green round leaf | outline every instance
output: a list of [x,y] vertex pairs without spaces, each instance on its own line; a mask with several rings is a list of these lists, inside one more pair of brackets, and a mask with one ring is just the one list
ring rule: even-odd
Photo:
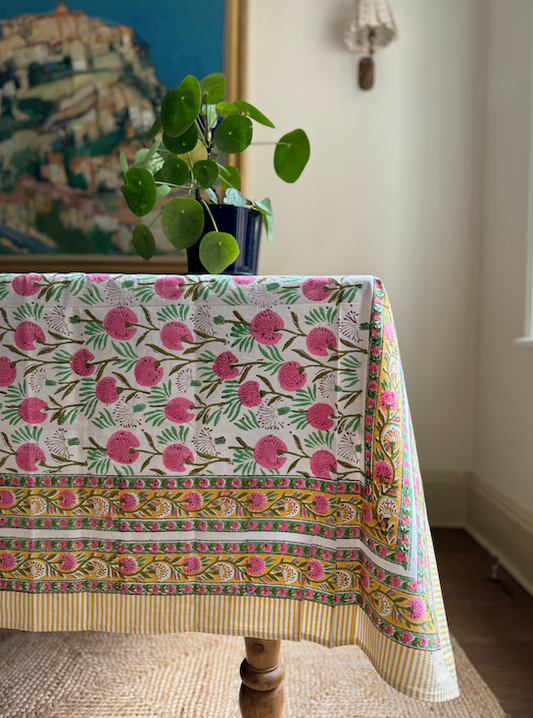
[[212,160],[202,160],[197,162],[193,166],[193,172],[200,187],[204,189],[212,186],[218,177],[218,165]]
[[153,235],[150,229],[145,224],[140,224],[133,228],[133,244],[136,251],[143,259],[147,260],[151,258],[155,252],[156,247]]
[[156,199],[160,199],[163,198],[169,194],[171,190],[170,186],[166,184],[159,184],[161,185],[156,185]]
[[155,203],[156,197],[156,187],[154,179],[152,175],[147,169],[141,168],[130,168],[125,176],[125,183],[121,188],[123,194],[132,212],[138,216],[143,216],[150,212]]
[[203,78],[200,82],[201,94],[201,102],[204,104],[215,104],[223,100],[226,89],[226,83],[224,75],[221,73],[212,73]]
[[170,137],[179,137],[189,128],[196,118],[200,110],[200,86],[198,81],[193,75],[188,75],[181,83],[176,90],[169,90],[164,97],[161,110],[161,119],[164,130]]
[[147,134],[145,138],[145,142],[148,142],[155,138],[155,137],[162,129],[163,125],[160,116],[158,116],[150,129]]
[[196,145],[198,137],[198,133],[196,123],[193,123],[183,134],[178,137],[172,137],[165,132],[163,134],[163,142],[165,147],[171,152],[178,154],[183,154],[192,151]]
[[170,157],[166,159],[162,169],[162,177],[165,182],[177,185],[183,185],[188,180],[189,174],[189,169],[187,163],[176,157]]
[[184,249],[190,247],[198,240],[202,233],[204,226],[204,212],[200,203],[193,199],[187,198],[176,198],[169,201],[164,208],[161,217],[161,226],[164,233],[171,244],[178,249]]
[[293,183],[298,179],[306,165],[310,156],[310,146],[308,138],[305,132],[300,128],[283,136],[277,145],[274,154],[274,167],[277,174],[280,178],[289,183]]
[[237,189],[229,188],[226,192],[226,198],[229,204],[237,207],[241,207],[246,205],[247,201],[246,197],[241,193]]
[[235,101],[233,104],[236,108],[250,117],[254,120],[268,127],[275,128],[275,126],[267,117],[251,104],[244,101]]
[[228,266],[238,258],[239,254],[239,247],[234,237],[228,233],[212,231],[206,234],[202,239],[200,243],[199,252],[200,259],[205,268],[212,274],[217,274],[221,272]]
[[241,181],[240,174],[237,168],[227,164],[222,167],[219,167],[219,180],[221,185],[224,190],[231,188],[238,190],[240,189]]
[[217,103],[216,108],[217,113],[222,116],[225,117],[232,115],[238,114],[238,111],[234,104],[226,101],[221,102]]
[[216,128],[213,139],[214,143],[221,151],[229,154],[242,152],[250,145],[252,138],[253,131],[252,124],[248,117],[241,115],[231,115],[223,120]]

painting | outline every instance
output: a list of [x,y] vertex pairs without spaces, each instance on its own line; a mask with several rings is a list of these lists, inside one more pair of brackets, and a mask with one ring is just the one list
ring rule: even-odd
[[133,250],[132,229],[140,221],[128,208],[121,194],[122,177],[119,156],[123,151],[131,165],[159,111],[165,91],[176,86],[188,73],[200,78],[212,72],[225,71],[228,83],[227,99],[243,98],[245,0],[158,0],[156,6],[139,0],[13,0],[0,8],[0,264],[2,271],[184,271],[187,258],[170,245],[159,230],[156,256],[146,264]]

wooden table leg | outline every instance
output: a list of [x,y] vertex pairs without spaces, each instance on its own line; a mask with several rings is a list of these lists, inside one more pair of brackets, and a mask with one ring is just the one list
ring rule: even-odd
[[242,680],[239,699],[241,713],[244,718],[280,718],[282,712],[284,699],[283,686],[284,669],[279,659],[281,641],[251,638],[245,638],[246,652],[246,659],[242,662],[240,672]]

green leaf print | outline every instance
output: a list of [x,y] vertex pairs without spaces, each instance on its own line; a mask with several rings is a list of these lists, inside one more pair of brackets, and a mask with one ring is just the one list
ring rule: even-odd
[[34,443],[38,442],[40,438],[44,428],[35,426],[31,427],[26,425],[15,431],[11,434],[11,440],[14,445],[30,442]]
[[305,323],[308,325],[313,325],[323,323],[333,324],[337,314],[337,309],[333,307],[326,308],[321,306],[314,309],[305,316]]
[[159,310],[156,315],[158,320],[162,322],[174,321],[178,320],[184,322],[188,315],[190,307],[189,306],[172,304],[164,307]]
[[251,328],[249,324],[234,324],[231,329],[230,336],[236,339],[231,346],[243,351],[248,352],[252,350],[255,341],[251,334]]
[[120,345],[112,341],[113,348],[120,358],[113,363],[122,371],[129,372],[132,370],[139,358],[132,347],[129,342],[122,342]]
[[159,444],[166,445],[174,443],[178,443],[185,444],[190,430],[190,427],[180,426],[178,430],[175,426],[166,429],[157,436],[157,441]]
[[314,449],[318,447],[326,447],[330,449],[332,448],[334,436],[335,436],[334,432],[313,432],[304,439],[304,444],[307,448]]
[[259,347],[260,351],[267,361],[262,365],[262,369],[272,375],[277,373],[286,360],[282,356],[279,350],[276,346],[267,345],[267,346],[260,345]]
[[235,422],[235,426],[246,431],[261,428],[254,413],[250,411],[239,420],[240,421]]
[[108,409],[104,409],[99,415],[96,419],[92,419],[92,423],[96,426],[101,429],[112,428],[116,428],[116,424],[111,414]]
[[103,299],[97,285],[93,284],[88,286],[85,295],[80,296],[80,300],[84,303],[90,305],[103,304]]
[[16,309],[13,313],[13,318],[18,322],[29,319],[40,320],[45,305],[43,304],[40,305],[36,304],[23,304]]

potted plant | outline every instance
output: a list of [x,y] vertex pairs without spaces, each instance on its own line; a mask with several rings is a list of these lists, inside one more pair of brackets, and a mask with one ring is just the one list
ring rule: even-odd
[[[273,215],[270,200],[249,200],[240,191],[240,175],[236,167],[222,163],[222,156],[241,153],[252,144],[254,122],[274,128],[272,122],[253,106],[245,101],[224,102],[226,83],[223,73],[213,73],[200,80],[188,74],[177,89],[170,89],[164,97],[160,113],[146,137],[149,146],[138,151],[131,168],[124,153],[119,156],[124,175],[123,194],[132,212],[140,217],[150,213],[157,199],[167,196],[175,187],[185,190],[188,195],[168,199],[158,217],[165,236],[175,248],[188,250],[189,271],[200,271],[204,268],[211,273],[220,273],[235,262],[247,231],[255,232],[257,245],[263,221],[268,237],[272,242]],[[280,178],[289,183],[296,182],[303,170],[310,156],[309,140],[303,130],[297,128],[274,143],[274,168]],[[149,225],[139,224],[133,230],[133,243],[137,254],[148,260],[155,252],[155,241]],[[257,262],[257,250],[255,250],[255,266],[244,273],[255,273]]]

